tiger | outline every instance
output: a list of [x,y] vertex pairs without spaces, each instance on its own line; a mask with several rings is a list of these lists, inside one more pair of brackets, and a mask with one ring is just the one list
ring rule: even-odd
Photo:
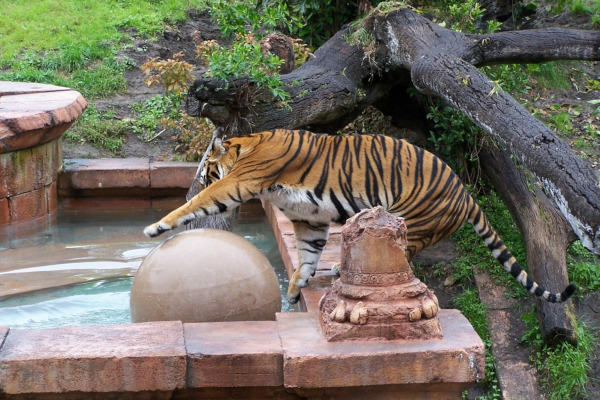
[[331,222],[343,223],[361,210],[381,206],[391,214],[403,217],[408,231],[406,255],[409,262],[422,250],[453,234],[466,222],[470,223],[498,262],[523,286],[532,294],[553,303],[566,301],[576,290],[575,284],[568,285],[562,293],[550,293],[531,279],[504,244],[479,206],[468,192],[460,179],[445,162],[430,152],[407,141],[382,135],[366,135],[348,136],[317,134],[304,130],[272,130],[224,140],[216,138],[213,142],[200,175],[200,185],[207,187],[183,205],[144,229],[146,236],[153,237],[203,216],[228,213],[246,201],[257,198],[265,200],[279,208],[292,221],[298,252],[298,266],[289,281],[287,300],[292,304],[298,301],[301,288],[307,285],[309,277],[314,276],[322,252],[327,242]]

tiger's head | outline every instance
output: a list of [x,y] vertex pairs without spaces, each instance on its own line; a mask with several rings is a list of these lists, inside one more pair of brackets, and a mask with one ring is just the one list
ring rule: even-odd
[[231,146],[228,141],[223,142],[221,138],[215,138],[212,144],[211,150],[209,152],[200,175],[200,184],[206,187],[215,182],[225,177],[230,172],[238,157],[239,151],[234,150],[240,146]]
[[204,156],[204,165],[200,174],[199,183],[205,187],[225,177],[231,172],[238,160],[248,157],[251,157],[255,150],[261,146],[261,137],[259,133],[258,135],[253,135],[237,137],[233,137],[225,141],[219,137],[214,138],[210,149]]
[[[240,142],[245,138],[233,138],[233,140],[228,140],[224,141],[220,138],[216,138],[213,142],[210,150],[206,156],[206,160],[200,174],[200,185],[206,187],[227,176],[239,158],[248,152],[243,150]],[[237,142],[232,144],[232,141]]]

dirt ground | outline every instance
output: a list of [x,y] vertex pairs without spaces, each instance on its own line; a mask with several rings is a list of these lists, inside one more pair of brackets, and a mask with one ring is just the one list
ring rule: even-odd
[[[197,64],[193,56],[196,43],[192,40],[195,31],[199,31],[199,35],[203,40],[220,39],[220,33],[205,14],[192,13],[188,22],[165,33],[155,41],[139,38],[123,55],[133,60],[138,67],[153,57],[169,58],[176,52],[183,51],[187,61]],[[574,78],[571,90],[547,93],[531,91],[523,97],[543,114],[558,105],[567,112],[574,110],[576,105],[578,111],[572,114],[573,132],[583,132],[585,125],[590,123],[600,130],[600,123],[594,110],[597,106],[588,102],[600,98],[600,91],[585,90]],[[140,140],[136,134],[132,133],[128,136],[121,152],[114,154],[87,144],[79,145],[64,144],[64,158],[141,157],[148,157],[154,160],[168,160],[172,158],[174,144],[166,131],[150,143]],[[98,100],[94,102],[100,111],[112,110],[117,118],[124,119],[132,117],[131,104],[145,100],[163,92],[161,87],[148,87],[144,82],[145,78],[139,67],[126,72],[127,92],[114,97]],[[551,15],[542,8],[537,16],[530,17],[520,22],[521,27],[542,27],[555,26],[585,29],[590,29],[589,18],[584,16]],[[528,349],[517,345],[524,332],[525,327],[520,317],[523,310],[530,310],[533,300],[527,299],[510,313],[510,336],[507,340],[514,343],[514,351],[519,359],[513,362],[528,363]],[[600,293],[592,293],[574,301],[578,317],[590,325],[600,329]],[[445,267],[443,275],[428,279],[427,284],[435,291],[443,308],[452,308],[451,299],[460,289],[447,283],[446,279],[451,275],[451,268]],[[445,242],[441,248],[426,254],[422,262],[425,266],[441,262],[448,263],[454,255],[451,242]],[[595,379],[588,386],[589,399],[600,399],[600,357],[593,362],[593,375]],[[600,136],[593,147],[584,152],[574,149],[577,153],[588,159],[600,176]],[[578,75],[600,80],[600,63],[586,63],[578,67]],[[477,388],[469,397],[481,395]],[[566,138],[572,145],[577,137]]]
[[[194,56],[197,42],[193,40],[195,33],[203,40],[221,39],[221,35],[216,25],[211,22],[207,14],[194,12],[190,12],[188,21],[181,25],[168,30],[156,40],[151,40],[141,37],[136,39],[131,47],[121,54],[133,60],[138,68],[129,69],[125,74],[127,92],[109,98],[93,100],[99,111],[113,111],[115,118],[122,119],[132,118],[135,112],[130,108],[133,104],[147,100],[157,95],[164,93],[164,89],[159,86],[148,87],[145,81],[146,77],[139,67],[151,58],[156,57],[163,59],[171,58],[175,53],[183,52],[185,60],[194,65],[199,64]],[[175,144],[171,139],[169,133],[165,132],[150,142],[143,141],[133,132],[127,136],[121,150],[116,154],[104,149],[100,149],[87,143],[74,145],[65,142],[63,148],[65,158],[148,157],[154,160],[171,160],[174,154],[173,149]],[[199,76],[202,72],[201,67],[194,71],[194,76]]]

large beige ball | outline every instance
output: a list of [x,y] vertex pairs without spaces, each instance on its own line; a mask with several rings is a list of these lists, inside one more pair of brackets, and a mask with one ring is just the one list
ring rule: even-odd
[[200,322],[258,320],[275,320],[275,312],[281,311],[281,294],[277,277],[267,258],[252,244],[238,235],[226,231],[210,229],[198,229],[182,232],[168,239],[152,250],[140,265],[132,285],[130,303],[132,322],[139,322],[173,320],[180,320],[184,322]]

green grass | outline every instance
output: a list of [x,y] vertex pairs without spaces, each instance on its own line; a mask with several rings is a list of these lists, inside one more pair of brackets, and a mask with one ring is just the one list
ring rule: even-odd
[[486,318],[485,306],[480,302],[477,290],[471,288],[465,290],[452,301],[454,305],[469,321],[477,333],[484,343],[485,347],[485,377],[481,384],[486,390],[488,394],[482,399],[491,400],[499,400],[502,398],[494,363],[494,358],[491,350],[492,344]]
[[571,119],[571,117],[568,112],[560,112],[549,116],[549,120],[550,126],[554,128],[557,133],[565,135],[571,133],[573,129],[573,125]]
[[589,1],[581,0],[572,0],[571,4],[569,6],[569,11],[574,14],[591,14],[593,11],[593,9],[590,2]]
[[598,338],[597,334],[579,320],[577,327],[577,334],[578,342],[577,347],[565,342],[552,347],[546,346],[543,342],[535,310],[525,314],[521,317],[527,326],[526,332],[522,339],[523,343],[527,344],[533,348],[533,352],[531,360],[538,372],[543,390],[549,400],[558,400],[574,398],[587,398],[585,388],[589,380],[589,375],[593,372],[590,362],[593,357]]
[[131,33],[153,37],[170,25],[186,19],[186,9],[203,7],[207,0],[108,0],[104,1],[88,0],[12,0],[3,2],[0,23],[2,30],[0,37],[0,79],[4,80],[38,82],[70,87],[81,92],[88,100],[112,95],[126,89],[123,72],[134,65],[131,60],[117,57],[117,51],[132,43]]
[[572,282],[577,285],[578,289],[577,296],[587,292],[600,290],[600,257],[594,255],[583,247],[579,241],[572,244],[568,252],[567,261],[569,268],[569,277]]
[[[467,289],[454,300],[454,304],[469,320],[486,345],[486,379],[482,384],[488,391],[485,399],[500,399],[500,394],[491,351],[491,344],[485,314],[485,309],[472,285],[473,266],[485,270],[501,284],[508,287],[508,296],[525,297],[529,296],[525,289],[510,276],[491,255],[470,226],[465,226],[453,236],[457,246],[463,254],[453,265],[455,278]],[[591,371],[590,360],[593,354],[596,335],[581,322],[577,328],[578,346],[562,343],[554,347],[544,346],[536,312],[523,314],[523,319],[529,327],[522,341],[531,346],[535,354],[532,362],[538,371],[545,392],[549,399],[579,398],[583,393]],[[478,196],[477,200],[488,218],[507,246],[523,267],[526,268],[526,250],[517,227],[508,211],[498,196],[493,192],[484,196]],[[570,280],[579,287],[578,295],[594,290],[600,290],[600,259],[582,247],[577,241],[569,249],[567,262]]]
[[64,136],[71,143],[87,142],[117,153],[122,147],[122,140],[128,129],[142,128],[149,123],[146,119],[137,124],[115,121],[110,114],[101,114],[94,108],[94,99],[111,96],[126,90],[125,71],[135,67],[135,63],[130,59],[119,55],[119,51],[131,45],[134,36],[141,35],[151,39],[168,27],[186,19],[186,10],[193,8],[199,9],[205,7],[208,0],[21,0],[4,0],[0,14],[0,25],[2,29],[0,36],[0,80],[46,83],[73,88],[83,94],[90,105],[84,114]]
[[167,94],[163,95],[158,95],[143,102],[135,103],[130,107],[137,112],[137,120],[131,121],[130,126],[132,131],[139,135],[142,139],[147,140],[151,138],[148,132],[151,134],[157,129],[161,119],[171,114],[175,120],[181,118],[179,106],[183,100],[181,97],[173,94]]
[[207,2],[202,0],[106,0],[102,1],[92,0],[3,0],[0,22],[3,33],[0,37],[0,65],[4,66],[11,65],[13,58],[23,55],[23,49],[34,53],[47,52],[60,52],[59,63],[62,67],[72,62],[74,66],[82,66],[80,62],[104,56],[103,46],[129,42],[128,28],[132,28],[142,35],[152,36],[162,31],[166,24],[172,24],[185,19],[186,8],[199,7]]
[[569,78],[571,67],[578,62],[566,61],[554,61],[554,62],[535,64],[528,64],[526,68],[533,78],[537,81],[537,85],[551,90],[566,90],[571,89],[572,84]]
[[600,24],[600,0],[558,0],[555,5],[552,9],[556,15],[558,14],[566,7],[569,12],[573,14],[589,14],[591,17],[592,27],[597,28]]
[[97,147],[106,149],[115,153],[122,149],[123,139],[129,131],[128,123],[114,118],[111,113],[103,114],[98,111],[92,103],[83,115],[75,121],[74,125],[62,135],[69,143],[83,143],[87,142]]
[[[470,225],[468,224],[463,227],[453,236],[459,249],[463,250],[463,255],[454,262],[454,274],[457,282],[469,283],[472,279],[474,266],[486,271],[500,284],[507,287],[507,292],[510,297],[528,297],[527,291],[508,274],[492,255],[489,250]],[[490,223],[498,233],[507,247],[519,262],[523,268],[527,269],[526,254],[526,249],[517,226],[503,202],[495,192],[491,192],[484,196],[477,196],[476,200],[487,216]]]

